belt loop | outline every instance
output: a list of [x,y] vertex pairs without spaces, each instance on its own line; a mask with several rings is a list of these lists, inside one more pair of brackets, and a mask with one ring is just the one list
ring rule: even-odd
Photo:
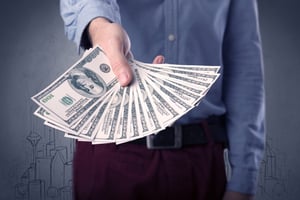
[[204,132],[208,141],[208,143],[212,144],[213,142],[214,144],[214,140],[212,134],[212,133],[208,124],[208,121],[207,120],[203,120],[200,122],[204,130]]
[[182,147],[183,140],[182,131],[182,125],[175,125],[174,130],[174,144],[180,148]]

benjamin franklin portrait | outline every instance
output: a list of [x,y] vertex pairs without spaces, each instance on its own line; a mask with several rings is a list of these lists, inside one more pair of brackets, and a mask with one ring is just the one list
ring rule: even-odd
[[71,70],[69,73],[68,81],[71,86],[75,91],[84,96],[90,98],[99,97],[105,94],[106,88],[106,87],[102,78],[94,72],[92,70],[85,68],[78,68]]

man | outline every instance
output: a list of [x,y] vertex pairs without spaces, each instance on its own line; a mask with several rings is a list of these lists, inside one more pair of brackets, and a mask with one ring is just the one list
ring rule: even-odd
[[[93,146],[87,143],[77,143],[74,167],[74,186],[76,199],[194,199],[211,200],[215,199],[232,200],[245,200],[252,199],[255,193],[259,167],[263,155],[264,143],[264,95],[261,45],[258,25],[257,6],[255,0],[188,0],[124,0],[116,2],[115,0],[61,0],[61,13],[65,23],[67,37],[76,42],[78,46],[87,48],[98,44],[103,48],[121,85],[125,86],[129,84],[132,79],[132,73],[126,59],[134,55],[135,59],[147,62],[162,63],[221,65],[221,76],[198,106],[177,121],[175,127],[182,129],[182,142],[189,135],[198,138],[194,145],[185,145],[177,150],[167,149],[149,150],[143,141],[119,145],[99,145]],[[229,181],[225,183],[223,156],[223,147],[226,133],[228,138],[229,158],[231,169],[231,175]],[[178,129],[174,128],[170,131],[172,135]],[[222,123],[225,117],[226,127]],[[204,139],[200,138],[201,133]]]

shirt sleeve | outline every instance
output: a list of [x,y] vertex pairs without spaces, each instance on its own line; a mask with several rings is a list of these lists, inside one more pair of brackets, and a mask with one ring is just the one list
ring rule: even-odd
[[119,8],[116,0],[60,0],[60,10],[61,16],[64,22],[65,29],[65,33],[69,40],[74,41],[79,49],[81,47],[88,48],[90,47],[90,43],[86,34],[85,35],[85,30],[87,26],[91,20],[97,17],[104,17],[113,22],[120,23],[120,17]]
[[256,190],[260,164],[263,156],[265,141],[265,108],[263,74],[262,50],[259,30],[257,4],[255,0],[247,0],[243,1],[237,0],[232,0],[230,7],[226,31],[223,45],[224,75],[224,100],[227,110],[227,127],[229,142],[229,159],[231,166],[231,177],[227,185],[227,190],[250,194],[254,194]]

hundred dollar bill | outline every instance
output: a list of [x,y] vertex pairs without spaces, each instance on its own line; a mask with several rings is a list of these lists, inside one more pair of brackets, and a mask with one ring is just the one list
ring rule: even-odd
[[152,132],[156,132],[163,129],[165,127],[162,127],[159,120],[157,115],[157,111],[153,108],[153,104],[152,99],[148,96],[147,91],[147,89],[143,82],[139,72],[137,68],[134,68],[133,70],[134,72],[137,84],[137,89],[139,97],[139,99],[143,99],[144,100],[142,106],[146,114],[146,120],[150,123],[151,131]]
[[181,116],[181,113],[173,103],[167,100],[165,96],[163,95],[147,81],[146,82],[147,86],[150,90],[152,95],[151,98],[153,99],[154,107],[157,111],[159,119],[163,125],[163,127],[167,127],[171,122],[172,121],[176,119],[180,116]]
[[80,141],[84,141],[86,142],[90,141],[88,139],[80,138],[78,135],[74,134],[71,133],[66,130],[65,127],[60,126],[62,125],[58,125],[54,123],[53,123],[50,121],[44,121],[44,125],[46,125],[47,126],[55,129],[62,132],[65,132],[64,137],[70,138],[72,139],[76,139]]
[[[132,87],[128,87],[129,93],[129,98],[128,115],[128,119],[123,118],[123,123],[126,123],[127,125],[123,124],[123,131],[126,131],[126,138],[117,138],[116,140],[116,144],[120,144],[136,139],[143,137],[144,137],[145,133],[149,132],[149,129],[146,123],[143,112],[142,110],[140,114],[140,107],[141,105],[139,103],[138,96],[134,94],[137,92],[135,91],[134,87],[130,86]],[[124,107],[124,114],[126,112]],[[125,126],[127,126],[126,130]],[[126,122],[127,119],[127,123]]]
[[49,121],[44,121],[44,125],[49,126],[47,127],[53,128],[57,130],[62,132],[66,132],[67,131],[63,128],[65,127],[62,127]]
[[52,114],[46,111],[46,110],[41,107],[39,107],[34,111],[34,115],[35,115],[40,118],[46,121],[50,121],[55,122],[60,120],[54,116],[52,115],[54,114],[50,115]]
[[153,84],[153,82],[149,81],[152,79],[147,79],[149,83],[152,83],[152,87],[157,91],[161,93],[161,94],[167,98],[166,100],[175,104],[176,104],[177,108],[180,112],[187,110],[194,106],[189,104],[184,100],[179,97],[181,96],[179,96],[175,95],[174,93],[167,88],[164,87],[158,84]]
[[132,117],[132,112],[134,116],[135,114],[136,116],[135,110],[136,109],[132,110],[133,100],[131,87],[126,87],[125,89],[124,96],[122,104],[123,110],[120,121],[119,129],[116,134],[115,138],[116,144],[118,144],[123,143],[128,141],[128,138],[133,137],[132,124],[130,123],[137,123],[135,122],[137,121],[133,122]]
[[89,133],[89,131],[93,123],[100,108],[101,105],[102,107],[102,103],[107,99],[103,98],[105,99],[101,99],[101,101],[97,103],[90,109],[88,111],[77,123],[72,126],[72,130],[74,130],[79,136],[79,134],[84,137],[85,136],[90,136]]
[[115,92],[114,92],[112,93],[111,93],[102,101],[97,110],[95,114],[89,122],[88,124],[83,131],[81,131],[79,135],[80,137],[92,140],[95,138],[99,129],[100,124],[101,126],[101,121],[108,109],[111,101],[111,99]]
[[132,100],[131,115],[132,126],[130,127],[133,135],[135,136],[133,137],[138,137],[143,135],[147,133],[152,129],[151,124],[147,119],[147,115],[146,108],[144,108],[143,104],[145,101],[146,97],[146,93],[143,91],[138,91],[139,87],[137,82],[138,81],[134,80],[130,87],[131,87],[131,96]]
[[49,126],[47,127],[54,128],[54,129],[59,131],[62,132],[66,133],[64,135],[64,136],[70,138],[75,139],[79,139],[77,135],[74,135],[68,132],[66,132],[66,131],[63,127],[59,126],[56,126],[58,125],[51,123],[53,122],[48,121],[44,121],[44,125]]
[[145,116],[143,112],[140,100],[138,97],[137,92],[134,88],[131,88],[130,94],[131,102],[131,111],[129,114],[130,119],[131,123],[129,127],[129,132],[127,135],[130,137],[138,137],[145,133],[147,133],[149,130],[148,126],[146,122]]
[[118,85],[115,85],[111,91],[107,93],[106,93],[105,97],[100,100],[97,104],[90,109],[88,111],[80,120],[79,122],[72,126],[72,130],[78,133],[81,137],[86,138],[90,138],[90,139],[94,136],[93,133],[94,129],[96,128],[97,124],[99,121],[99,116],[102,115],[106,108],[105,103],[110,100],[111,96],[115,89],[116,87],[117,89]]
[[162,73],[164,72],[170,74],[183,76],[187,77],[194,78],[204,83],[213,83],[216,81],[219,76],[219,74],[217,73],[203,73],[202,71],[192,70],[188,70],[181,68],[162,67],[160,67],[156,65],[139,65],[141,69],[148,70],[155,73]]
[[44,125],[46,125],[52,128],[55,128],[62,131],[63,130],[64,132],[69,131],[67,132],[72,132],[74,133],[70,128],[62,125],[56,117],[52,115],[44,109],[40,107],[39,108],[38,107],[34,113],[34,115],[35,115],[40,118],[44,120]]
[[[109,128],[110,128],[109,133],[109,135],[113,136],[114,140],[115,140],[117,139],[115,138],[120,136],[116,134],[119,129],[120,121],[123,120],[121,116],[123,115],[123,111],[124,101],[126,97],[124,94],[125,94],[125,89],[124,87],[120,87],[116,94],[118,103],[114,102],[109,106],[112,107],[112,105],[114,110],[112,118],[110,121],[110,124],[108,124]],[[126,133],[123,134],[125,135],[121,135],[122,139],[126,137]],[[122,99],[121,100],[121,101],[118,100]]]
[[199,101],[200,99],[204,97],[204,92],[207,90],[204,90],[198,89],[197,92],[194,92],[195,89],[188,86],[186,86],[178,85],[168,81],[169,80],[163,80],[158,78],[152,77],[154,76],[149,76],[149,80],[148,78],[147,81],[154,85],[160,86],[165,88],[174,94],[178,97],[183,101],[191,105],[193,105]]
[[[161,85],[157,84],[150,79],[146,79],[146,81],[148,85],[148,87],[152,87],[154,92],[153,93],[152,98],[156,97],[157,99],[158,97],[156,105],[157,104],[158,105],[164,102],[164,106],[170,111],[172,112],[173,116],[174,117],[170,118],[164,122],[165,126],[167,126],[171,124],[183,115],[194,107],[193,104],[189,104],[181,95],[176,95],[175,91],[164,87]],[[176,115],[174,111],[178,113]],[[161,110],[162,106],[160,106]]]
[[98,124],[98,128],[96,129],[96,133],[95,137],[93,141],[93,144],[98,144],[115,142],[114,141],[115,138],[114,135],[117,123],[117,117],[118,119],[121,104],[124,90],[123,88],[119,88],[121,89],[116,91],[115,92],[112,96],[110,101],[108,103],[107,108],[103,115]]
[[148,71],[147,74],[164,80],[170,80],[170,81],[186,85],[186,84],[193,87],[199,87],[207,89],[211,87],[212,83],[204,82],[201,81],[195,78],[188,77],[183,75],[173,74],[169,71],[159,72],[159,73],[151,71]]
[[78,133],[80,134],[77,136],[84,138],[92,140],[95,136],[94,131],[97,130],[98,122],[100,121],[102,114],[100,113],[104,113],[106,109],[107,105],[107,103],[106,101],[102,101],[99,105],[94,115],[92,115],[92,116]]
[[79,137],[81,136],[76,135],[66,132],[65,131],[64,137],[72,139],[75,139],[79,141],[86,142],[91,142],[91,140],[89,139]]
[[81,59],[50,85],[40,92],[32,97],[32,100],[47,111],[55,115],[68,126],[72,125],[75,122],[85,113],[97,103],[100,99],[104,97],[106,93],[112,89],[115,84],[117,84],[117,80],[112,70],[107,58],[100,47],[96,47]]
[[[64,132],[72,138],[77,138],[75,137],[86,139],[91,139],[91,137],[89,134],[89,129],[90,131],[92,125],[95,120],[96,115],[92,115],[92,116],[88,118],[86,117],[90,114],[89,113],[85,115],[75,127],[68,127],[59,123],[55,120],[58,120],[55,118],[49,113],[42,108],[37,109],[34,114],[41,118],[45,120],[44,124],[48,126]],[[88,112],[96,112],[103,101],[102,101],[98,103]],[[80,131],[77,127],[81,127]]]
[[203,91],[207,91],[211,86],[213,84],[207,83],[203,84],[199,84],[198,85],[199,81],[192,78],[184,78],[184,80],[183,81],[182,76],[178,76],[178,78],[173,76],[169,76],[168,74],[158,74],[150,72],[146,74],[148,75],[147,76],[154,79],[165,80],[176,85],[181,86],[182,86],[187,89],[191,87],[191,91],[194,92],[198,93]]
[[[128,88],[129,92],[129,102],[128,111],[129,109],[128,115],[126,138],[121,137],[116,139],[116,144],[121,144],[130,141],[138,139],[147,135],[151,134],[152,127],[148,127],[149,121],[147,121],[146,116],[145,114],[144,116],[143,101],[145,96],[146,98],[146,96],[145,92],[143,95],[143,99],[139,98],[138,92],[136,87],[139,87],[136,85],[134,86],[130,85],[132,86]],[[125,116],[126,110],[125,112],[126,105],[124,108],[124,116]],[[126,118],[124,117],[123,122],[126,122]],[[125,131],[124,127],[123,125],[123,131]]]
[[149,79],[147,79],[147,75],[145,75],[141,70],[140,72],[143,77],[144,77],[142,81],[145,87],[145,89],[147,93],[147,95],[150,99],[153,107],[156,112],[158,118],[163,127],[167,126],[169,121],[176,118],[180,115],[180,110],[178,110],[177,106],[172,105],[172,101],[171,103],[161,92],[156,89],[155,85],[149,84]]
[[118,119],[118,124],[115,133],[115,141],[119,140],[123,140],[127,138],[128,128],[129,124],[128,126],[129,119],[128,118],[130,110],[129,111],[130,101],[130,94],[129,87],[124,87],[123,97],[122,100],[120,108],[120,111]]
[[220,67],[221,66],[217,66],[197,65],[189,65],[171,64],[167,63],[161,64],[154,64],[146,63],[135,60],[134,61],[137,65],[148,66],[151,68],[166,68],[177,69],[188,70],[197,71],[203,73],[210,73],[214,74],[219,73]]

